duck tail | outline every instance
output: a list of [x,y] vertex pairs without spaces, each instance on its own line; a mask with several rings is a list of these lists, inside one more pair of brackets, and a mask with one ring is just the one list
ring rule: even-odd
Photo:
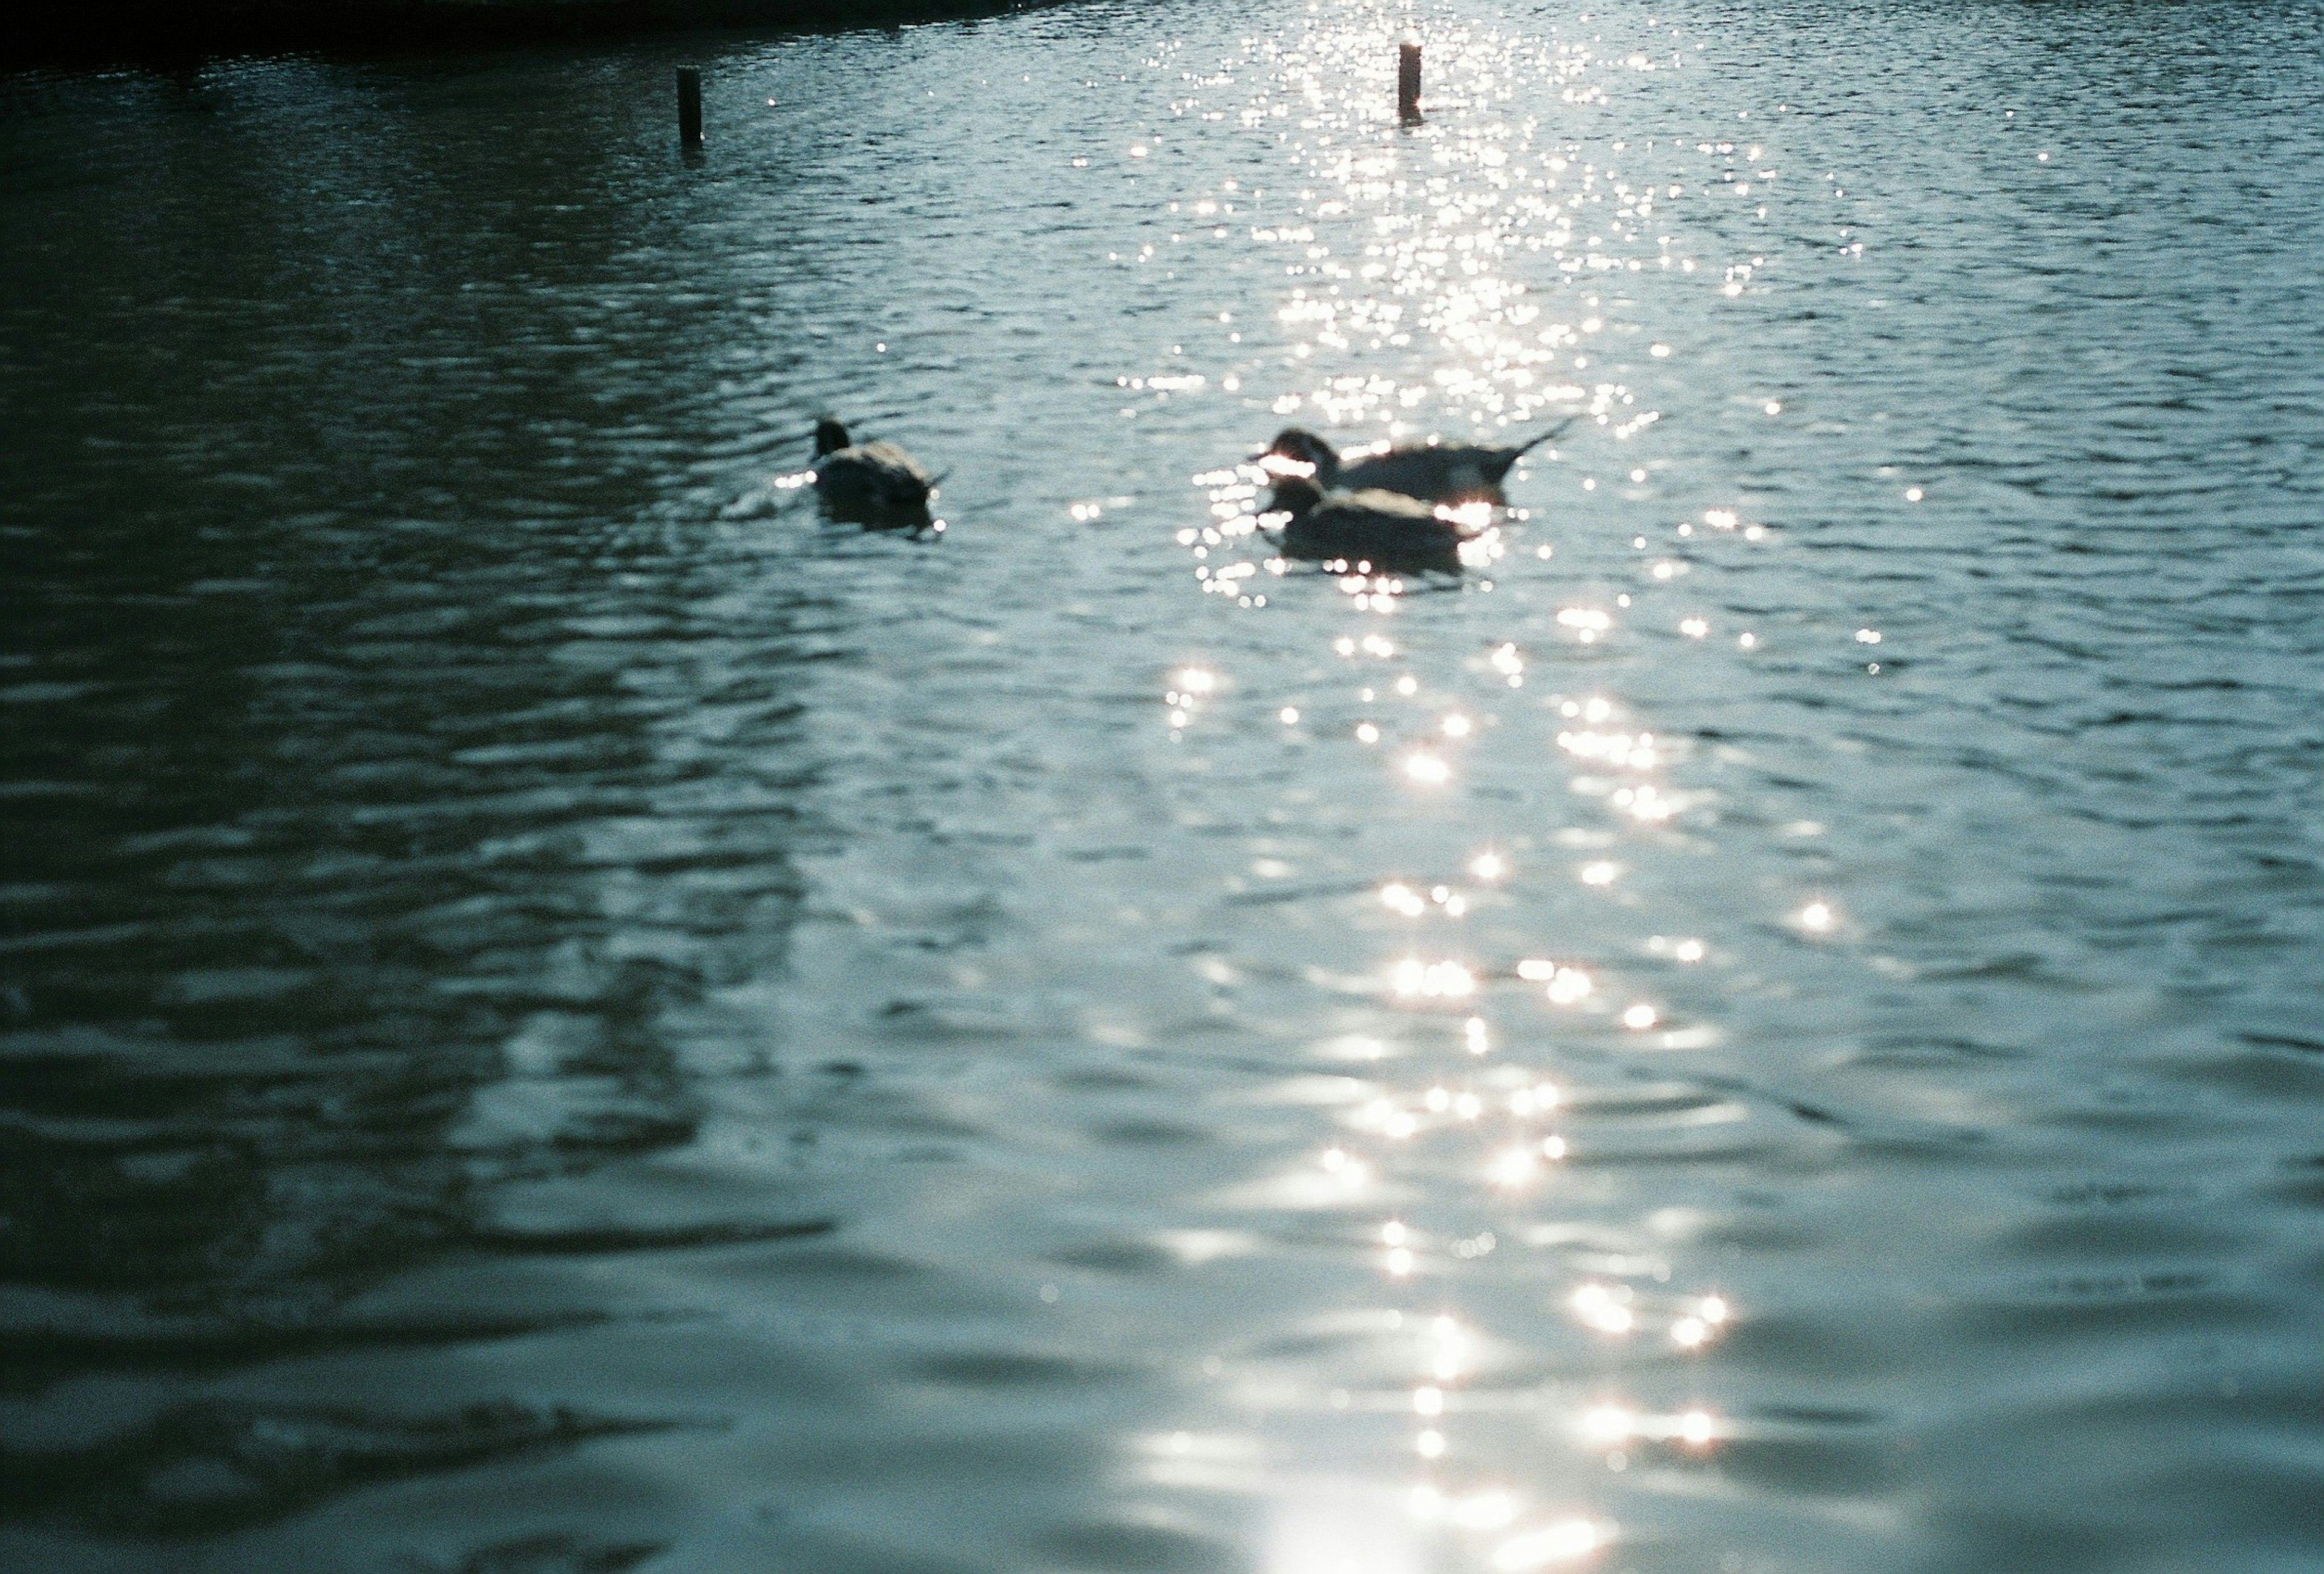
[[1521,456],[1544,444],[1555,440],[1582,419],[1581,413],[1577,412],[1526,441],[1513,451],[1512,457]]

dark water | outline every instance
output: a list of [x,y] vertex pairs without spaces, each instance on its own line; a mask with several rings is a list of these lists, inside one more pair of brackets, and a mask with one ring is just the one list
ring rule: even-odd
[[[71,1569],[689,1570],[2293,1570],[2324,1558],[2324,8],[2212,6],[1380,8],[1105,4],[895,32],[388,64],[225,63],[191,77],[16,78],[0,106],[0,487],[6,796],[0,1564]],[[1577,409],[1591,418],[1519,474],[1498,563],[1392,594],[1268,567],[1227,465],[1294,419],[1342,437],[1531,428]],[[946,469],[940,540],[836,528],[781,486],[827,409]],[[670,146],[669,69],[707,66],[713,147],[691,165]],[[1396,33],[1425,31],[1430,121],[1388,125]]]

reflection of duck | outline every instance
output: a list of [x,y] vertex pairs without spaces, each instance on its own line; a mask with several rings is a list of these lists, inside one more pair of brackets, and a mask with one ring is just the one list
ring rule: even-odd
[[1343,456],[1323,438],[1301,428],[1286,428],[1260,457],[1313,466],[1314,482],[1326,492],[1380,490],[1434,502],[1504,502],[1499,485],[1517,459],[1529,450],[1561,435],[1577,418],[1572,418],[1520,445],[1508,446],[1454,444],[1412,445]]
[[899,445],[882,440],[856,445],[841,421],[826,417],[817,422],[815,437],[816,459],[813,474],[819,495],[833,514],[862,522],[886,525],[926,525],[935,483],[924,467]]
[[1372,490],[1326,495],[1310,480],[1292,475],[1277,483],[1272,500],[1275,509],[1290,516],[1281,534],[1281,548],[1287,557],[1326,561],[1339,560],[1389,572],[1461,571],[1460,548],[1472,534],[1430,503],[1390,491]]

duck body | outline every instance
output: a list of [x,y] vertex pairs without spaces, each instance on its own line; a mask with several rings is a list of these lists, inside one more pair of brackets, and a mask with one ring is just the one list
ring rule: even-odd
[[1457,522],[1439,516],[1434,505],[1406,494],[1378,489],[1326,494],[1305,478],[1287,477],[1276,487],[1272,502],[1289,516],[1279,540],[1286,557],[1326,562],[1344,561],[1351,567],[1366,565],[1375,572],[1461,572],[1460,548],[1471,537]]
[[899,445],[881,439],[856,445],[840,421],[827,418],[818,422],[816,437],[815,485],[826,508],[835,516],[878,526],[927,526],[934,482],[927,471]]
[[1570,420],[1519,444],[1502,446],[1454,443],[1402,446],[1346,456],[1317,434],[1298,428],[1285,429],[1262,457],[1313,465],[1314,482],[1326,492],[1384,491],[1434,503],[1505,502],[1501,484],[1519,457],[1565,430]]

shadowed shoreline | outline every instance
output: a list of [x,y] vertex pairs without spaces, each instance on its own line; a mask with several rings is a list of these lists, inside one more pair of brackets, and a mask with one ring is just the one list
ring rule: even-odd
[[103,0],[91,5],[35,0],[0,40],[0,69],[130,64],[175,66],[213,56],[291,51],[351,55],[395,54],[571,41],[635,33],[735,29],[827,31],[1006,14],[1033,7],[1043,0],[220,0],[183,5],[166,0]]

